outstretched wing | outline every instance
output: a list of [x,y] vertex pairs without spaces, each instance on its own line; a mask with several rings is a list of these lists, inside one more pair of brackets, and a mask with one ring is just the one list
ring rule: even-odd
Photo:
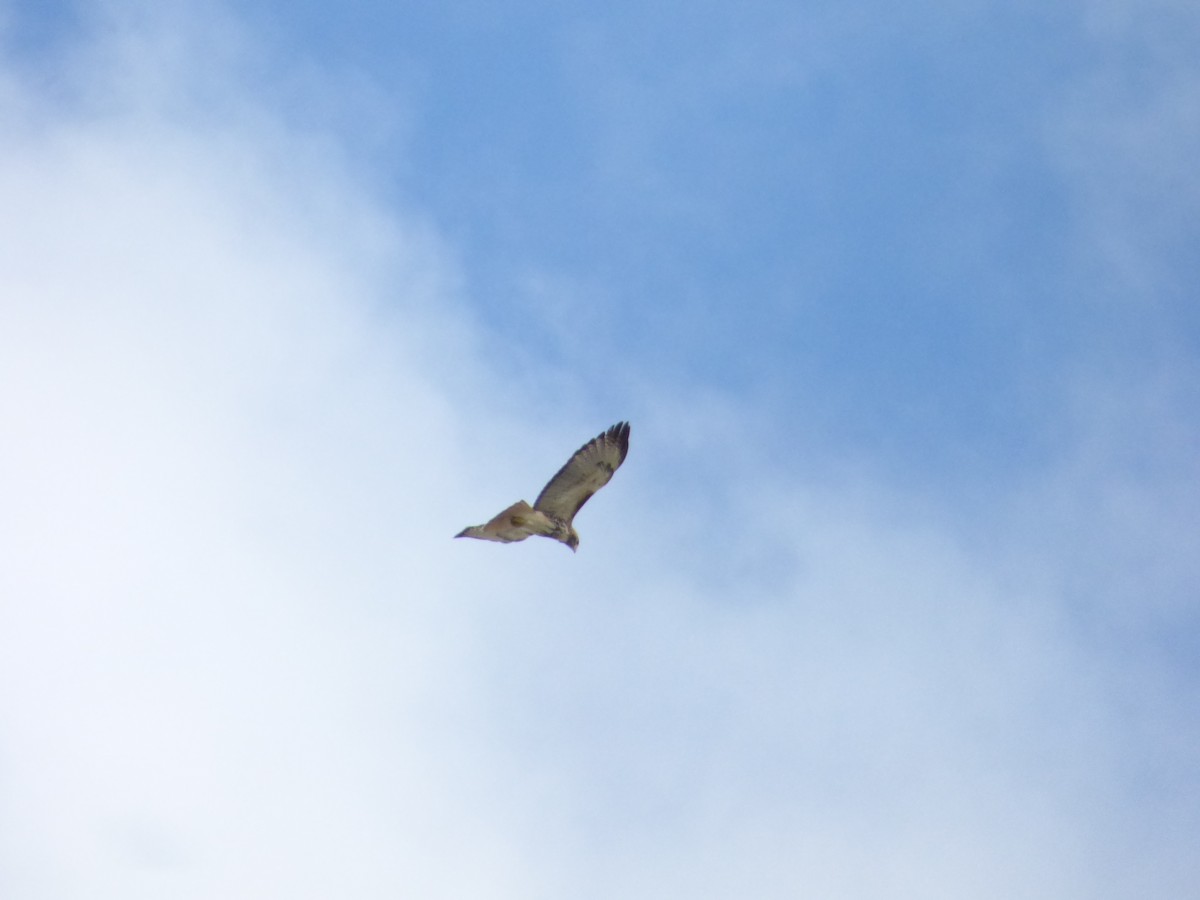
[[580,448],[548,483],[535,501],[534,508],[550,516],[570,523],[578,511],[591,496],[608,482],[627,455],[630,430],[629,423],[622,422],[615,425]]

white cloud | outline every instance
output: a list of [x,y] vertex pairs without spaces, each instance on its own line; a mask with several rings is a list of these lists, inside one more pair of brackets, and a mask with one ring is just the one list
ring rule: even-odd
[[[488,337],[472,322],[450,252],[422,225],[373,203],[323,140],[290,129],[218,70],[205,71],[203,103],[191,95],[204,54],[184,46],[173,65],[114,79],[160,32],[135,30],[86,53],[91,96],[48,112],[12,74],[4,116],[17,126],[1,160],[0,496],[0,887],[6,897],[119,896],[709,896],[1116,897],[1148,884],[1156,896],[1181,896],[1193,877],[1195,770],[1179,751],[1196,725],[1166,691],[1173,670],[1121,659],[1081,628],[1063,580],[1122,541],[1123,530],[1092,530],[1085,491],[1066,482],[1065,523],[1091,540],[1063,565],[1012,536],[1060,480],[1000,512],[999,548],[983,549],[948,516],[886,492],[854,466],[821,487],[780,461],[763,466],[735,398],[668,398],[648,387],[629,465],[586,511],[579,556],[544,541],[509,548],[449,541],[449,535],[536,487],[598,423],[580,411],[529,438],[526,400],[506,396]],[[1103,459],[1080,482],[1101,482],[1120,466]],[[1174,782],[1174,800],[1144,787]],[[139,87],[161,73],[148,103]]]
[[[344,177],[296,157],[305,137],[236,125],[213,131],[170,120],[119,95],[29,130],[5,154],[3,363],[4,457],[4,623],[6,811],[0,857],[8,896],[67,896],[93,892],[106,883],[115,894],[237,895],[257,884],[290,895],[381,894],[385,884],[435,879],[446,894],[475,894],[470,881],[498,869],[486,857],[503,832],[455,805],[461,778],[448,767],[445,730],[457,741],[454,653],[465,626],[434,610],[425,555],[454,532],[455,461],[446,451],[457,420],[443,395],[413,374],[414,359],[454,351],[452,269],[422,231],[372,212]],[[465,838],[480,851],[478,867],[445,865]]]

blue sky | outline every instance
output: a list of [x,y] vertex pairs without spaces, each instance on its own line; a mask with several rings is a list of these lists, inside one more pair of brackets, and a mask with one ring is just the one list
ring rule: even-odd
[[[1200,818],[1199,314],[1200,12],[1181,2],[834,4],[407,4],[30,2],[0,2],[0,497],[0,894],[7,896],[831,897],[1186,897],[1195,889]],[[540,540],[506,547],[449,538],[538,489],[576,446],[620,418],[634,424],[629,461],[579,517],[580,553]]]

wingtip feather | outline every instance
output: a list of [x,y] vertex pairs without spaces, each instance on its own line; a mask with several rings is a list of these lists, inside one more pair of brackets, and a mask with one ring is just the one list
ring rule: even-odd
[[630,432],[631,430],[629,422],[623,421],[611,427],[605,435],[606,439],[614,441],[620,449],[621,455],[621,461],[623,461],[628,451]]

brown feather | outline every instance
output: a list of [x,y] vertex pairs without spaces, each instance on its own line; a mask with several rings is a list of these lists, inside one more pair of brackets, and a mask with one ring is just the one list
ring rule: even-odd
[[613,426],[580,448],[547,484],[533,504],[534,509],[570,524],[574,517],[591,496],[606,484],[624,460],[628,452],[630,427],[625,421]]
[[575,515],[591,496],[608,482],[627,456],[630,430],[629,423],[620,422],[581,447],[546,485],[532,507],[522,501],[513,504],[484,524],[463,529],[457,536],[507,543],[521,541],[532,535],[550,537],[565,544],[575,551],[580,541],[571,524]]

